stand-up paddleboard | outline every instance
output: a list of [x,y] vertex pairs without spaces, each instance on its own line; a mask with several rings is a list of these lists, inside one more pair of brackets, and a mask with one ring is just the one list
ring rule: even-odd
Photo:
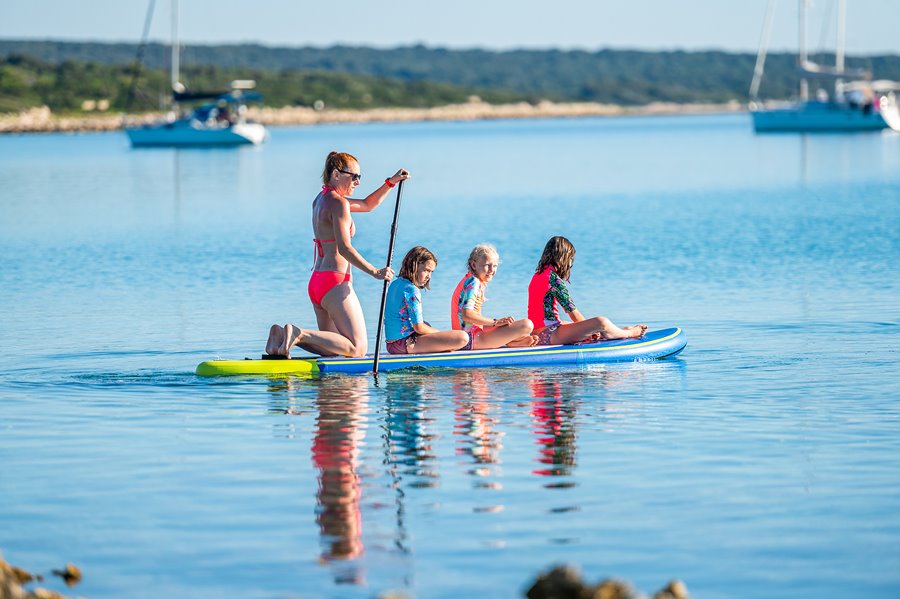
[[[678,354],[687,344],[686,335],[681,328],[670,328],[646,333],[642,338],[569,345],[538,346],[525,348],[509,348],[406,355],[380,354],[379,359],[379,371],[386,371],[412,367],[455,368],[511,367],[524,366],[530,367],[640,361],[659,359]],[[283,375],[329,373],[365,373],[373,371],[373,356],[369,355],[363,358],[329,358],[308,356],[291,359],[206,360],[197,366],[196,374],[203,377],[241,375]]]

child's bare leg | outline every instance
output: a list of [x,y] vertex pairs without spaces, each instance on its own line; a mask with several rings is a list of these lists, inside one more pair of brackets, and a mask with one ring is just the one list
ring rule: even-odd
[[266,343],[266,348],[265,350],[266,354],[274,356],[277,355],[281,355],[281,349],[284,343],[284,328],[274,323],[270,328],[269,336]]
[[507,343],[507,347],[531,347],[537,344],[539,339],[537,335],[531,334],[533,329],[532,321],[527,318],[512,324],[525,323],[528,325],[526,334],[523,335]]
[[[505,346],[529,336],[533,328],[532,322],[528,319],[520,319],[506,326],[501,326],[480,332],[476,335],[473,345],[473,349],[491,349]],[[527,343],[527,346],[534,343]]]
[[463,331],[452,330],[450,331],[442,331],[425,335],[419,335],[415,343],[407,345],[407,350],[409,354],[432,353],[459,350],[468,343],[468,334]]
[[637,337],[643,336],[646,332],[649,327],[645,324],[639,324],[637,325],[625,326],[621,328],[627,331],[632,331],[639,328],[639,334],[635,335]]
[[646,331],[648,327],[644,324],[633,325],[622,327],[617,326],[607,319],[605,319],[608,324],[600,334],[606,339],[638,338],[642,336]]
[[640,324],[628,327],[620,328],[607,318],[601,316],[589,320],[598,322],[599,327],[598,334],[605,339],[613,339],[636,338],[641,336],[647,331],[647,325]]
[[608,319],[601,316],[585,320],[561,325],[551,336],[551,342],[555,344],[569,344],[576,343],[594,335],[598,335],[605,339],[617,339],[634,338],[642,336],[647,329],[646,325],[637,325],[624,329],[617,326]]
[[531,347],[537,344],[538,340],[538,335],[526,335],[519,338],[515,339],[511,341],[506,344],[507,347]]

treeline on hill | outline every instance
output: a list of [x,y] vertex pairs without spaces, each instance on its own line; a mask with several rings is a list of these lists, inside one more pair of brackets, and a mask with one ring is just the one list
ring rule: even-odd
[[[310,105],[318,99],[333,107],[428,106],[461,101],[473,93],[490,102],[523,100],[590,101],[637,106],[655,101],[704,102],[746,101],[756,55],[710,51],[688,52],[657,52],[626,50],[575,51],[541,50],[490,51],[486,50],[449,50],[418,46],[389,49],[338,46],[327,48],[276,48],[250,44],[216,46],[188,46],[183,50],[183,80],[191,88],[220,87],[232,79],[256,78],[269,106]],[[22,76],[23,64],[49,86],[40,88],[57,102],[63,102],[63,89],[51,90],[54,80],[71,87],[84,74],[105,92],[114,107],[121,108],[127,91],[130,67],[138,50],[136,44],[18,41],[0,41],[0,95],[10,98],[24,92],[9,93],[5,80]],[[765,98],[790,98],[797,90],[796,55],[782,53],[768,55],[761,94]],[[148,44],[144,53],[145,74],[140,87],[154,97],[166,90],[164,71],[168,61],[168,48],[161,44]],[[868,68],[879,78],[900,80],[900,56],[848,57],[848,66]],[[814,57],[821,63],[833,62],[832,55]],[[5,74],[8,67],[21,69],[15,76]]]
[[[319,100],[330,108],[428,107],[464,102],[474,94],[491,103],[513,102],[525,99],[522,95],[500,90],[481,90],[425,81],[407,81],[335,72],[313,71],[241,69],[199,65],[183,67],[181,80],[193,91],[227,91],[229,82],[236,79],[254,79],[268,106],[312,106]],[[136,79],[133,66],[78,62],[70,60],[54,65],[29,56],[14,55],[0,58],[0,112],[19,111],[30,107],[45,105],[55,112],[79,112],[85,102],[106,101],[108,110],[138,112],[161,109],[170,92],[168,72],[157,69],[142,69]]]

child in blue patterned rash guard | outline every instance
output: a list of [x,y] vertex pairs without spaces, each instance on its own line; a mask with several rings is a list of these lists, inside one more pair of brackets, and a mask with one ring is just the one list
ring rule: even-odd
[[462,331],[441,331],[432,327],[424,320],[421,297],[421,289],[429,289],[430,278],[437,265],[437,258],[431,251],[421,246],[416,246],[409,251],[404,258],[397,278],[389,286],[386,299],[384,324],[387,350],[392,354],[412,354],[450,351],[460,349],[468,343],[468,334]]

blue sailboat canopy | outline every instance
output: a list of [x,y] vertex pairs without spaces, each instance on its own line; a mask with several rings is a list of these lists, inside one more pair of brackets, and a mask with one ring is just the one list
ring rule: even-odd
[[173,100],[176,102],[183,102],[203,100],[212,100],[215,102],[224,101],[230,103],[238,103],[248,101],[262,101],[263,97],[259,92],[238,90],[224,92],[220,91],[182,92],[173,92]]

